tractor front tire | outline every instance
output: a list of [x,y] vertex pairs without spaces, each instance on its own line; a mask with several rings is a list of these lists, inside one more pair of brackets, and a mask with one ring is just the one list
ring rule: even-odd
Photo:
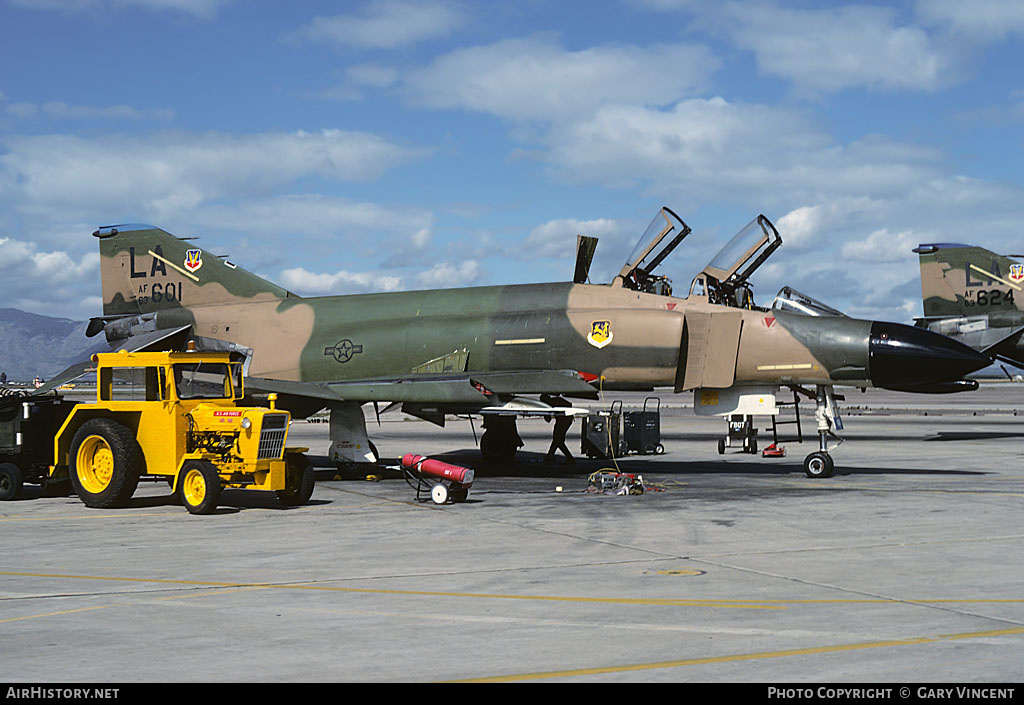
[[198,460],[191,460],[184,463],[178,483],[178,491],[181,502],[191,514],[199,515],[212,514],[217,508],[222,492],[222,487],[220,478],[214,465],[210,462]]
[[315,483],[315,475],[312,464],[304,454],[287,454],[285,460],[286,464],[285,477],[285,488],[277,491],[278,498],[282,505],[290,507],[306,505],[313,494]]

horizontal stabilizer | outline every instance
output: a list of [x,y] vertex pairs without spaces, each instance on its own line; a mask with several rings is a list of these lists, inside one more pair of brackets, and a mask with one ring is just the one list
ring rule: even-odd
[[[191,326],[184,326],[179,328],[154,331],[134,336],[123,341],[121,346],[115,352],[123,350],[130,352],[163,351],[183,350]],[[48,393],[63,385],[71,383],[95,370],[95,364],[91,359],[94,352],[106,352],[110,349],[104,344],[84,353],[86,359],[75,363],[60,372],[41,387],[33,391],[32,396]]]
[[129,352],[183,351],[192,326],[183,326],[175,328],[171,328],[143,333],[134,335],[122,341],[120,346],[113,352],[118,352],[122,350]]
[[95,371],[95,363],[89,360],[77,363],[75,363],[59,373],[42,386],[32,391],[29,396],[40,396],[51,392],[63,385],[71,383],[88,374]]
[[996,356],[1004,354],[1005,352],[1012,351],[1018,344],[1024,331],[1024,327],[1018,327],[1001,339],[985,348],[982,352],[989,355]]

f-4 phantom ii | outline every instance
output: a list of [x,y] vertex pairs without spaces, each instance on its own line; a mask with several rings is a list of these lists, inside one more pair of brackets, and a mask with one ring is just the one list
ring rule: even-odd
[[960,244],[941,243],[920,245],[912,251],[919,254],[924,317],[916,319],[916,325],[953,338],[1000,361],[1024,368],[1024,266],[1019,255],[998,255],[984,248]]
[[246,355],[247,389],[278,393],[278,404],[301,416],[329,407],[333,462],[374,462],[378,458],[367,437],[362,404],[384,403],[443,426],[445,414],[475,414],[485,419],[480,449],[487,458],[511,459],[520,445],[515,424],[517,416],[579,413],[579,409],[551,406],[533,397],[543,394],[596,399],[598,390],[693,390],[696,410],[703,414],[775,414],[775,394],[781,385],[814,385],[821,448],[804,459],[809,476],[828,476],[834,470],[827,437],[842,428],[832,389],[837,384],[929,392],[968,388],[965,375],[986,365],[990,360],[956,341],[912,326],[851,318],[785,288],[770,309],[754,305],[749,277],[783,242],[771,221],[760,215],[733,237],[694,280],[684,296],[673,295],[669,279],[653,272],[692,231],[671,209],[661,208],[611,283],[586,284],[596,239],[579,236],[575,278],[567,282],[316,297],[301,297],[242,269],[230,261],[157,228],[143,225],[106,226],[96,231],[101,257],[104,315],[91,321],[90,334],[104,333],[111,346],[167,349],[193,340],[199,348],[237,351]]

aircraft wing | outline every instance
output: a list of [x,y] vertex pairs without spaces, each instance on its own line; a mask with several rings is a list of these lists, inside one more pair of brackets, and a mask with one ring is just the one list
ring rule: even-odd
[[469,372],[446,374],[410,374],[367,379],[330,382],[300,382],[261,378],[246,378],[247,389],[263,392],[271,392],[321,401],[325,403],[346,401],[367,402],[398,402],[452,404],[484,407],[492,404],[495,398],[528,394],[554,394],[596,399],[596,390],[574,370],[528,370],[527,371]]

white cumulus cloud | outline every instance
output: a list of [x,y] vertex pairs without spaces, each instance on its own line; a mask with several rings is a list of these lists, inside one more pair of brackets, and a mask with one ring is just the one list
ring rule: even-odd
[[840,254],[845,258],[863,262],[879,263],[905,261],[908,257],[908,253],[922,241],[921,235],[913,231],[891,232],[886,228],[872,232],[866,239],[848,241],[841,247]]
[[459,49],[440,57],[427,67],[410,71],[404,77],[405,89],[415,103],[437,108],[461,108],[490,113],[511,119],[555,120],[563,116],[586,114],[605,103],[666,104],[691,93],[704,85],[720,63],[705,47],[698,45],[654,45],[647,47],[628,45],[604,45],[578,51],[566,50],[551,38],[535,37],[524,39],[508,39],[489,45]]
[[476,283],[481,273],[481,264],[475,260],[465,260],[457,264],[440,263],[421,273],[417,277],[417,282],[421,287],[430,289],[437,288],[466,287]]
[[326,295],[360,293],[388,292],[402,289],[401,278],[377,272],[351,272],[344,270],[333,273],[316,273],[300,267],[281,271],[280,282],[282,286],[301,295]]
[[170,132],[143,136],[116,135],[90,136],[66,135],[12,136],[0,138],[5,153],[0,154],[0,204],[26,212],[51,212],[56,209],[82,219],[85,213],[101,220],[131,204],[136,212],[157,220],[228,197],[251,196],[281,188],[302,177],[314,176],[343,181],[373,180],[397,165],[420,157],[425,152],[397,145],[371,133],[323,129],[319,132],[267,133],[248,135]]

